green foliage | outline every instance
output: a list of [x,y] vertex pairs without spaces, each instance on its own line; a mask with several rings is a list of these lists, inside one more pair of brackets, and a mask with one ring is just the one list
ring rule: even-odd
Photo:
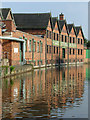
[[87,47],[90,48],[90,41],[87,42]]
[[12,72],[13,71],[15,67],[14,66],[10,66],[10,72]]

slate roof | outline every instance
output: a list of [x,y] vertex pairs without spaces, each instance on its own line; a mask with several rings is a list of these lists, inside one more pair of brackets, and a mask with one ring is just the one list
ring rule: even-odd
[[68,31],[68,27],[66,21],[67,20],[60,20],[58,21],[59,23],[60,28],[61,32],[64,25],[65,24],[66,25],[67,33],[70,33]]
[[63,27],[66,21],[64,20],[59,20],[59,22],[61,30],[62,30]]
[[76,30],[74,24],[67,24],[68,30],[70,34],[72,27],[74,28],[75,35],[77,35]]
[[19,13],[21,14],[13,14],[16,26],[18,27],[16,28],[23,29],[46,29],[47,26],[50,18],[51,16],[51,14],[49,13],[35,13],[33,14],[34,13],[30,14],[25,13],[27,14],[23,13]]
[[73,26],[73,24],[67,24],[69,32],[70,33]]
[[0,13],[4,20],[5,18],[6,20],[9,10],[10,12],[10,8],[0,8]]
[[53,29],[55,26],[55,24],[57,20],[57,17],[52,17],[52,19]]
[[79,30],[81,30],[83,38],[85,39],[82,29],[82,27],[81,26],[77,26],[75,27],[77,36],[78,36],[79,32]]

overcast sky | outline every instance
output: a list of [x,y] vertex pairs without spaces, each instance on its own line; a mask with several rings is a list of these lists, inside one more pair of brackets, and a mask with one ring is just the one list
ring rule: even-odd
[[77,26],[80,26],[78,25],[82,26],[85,37],[88,38],[88,2],[4,2],[2,3],[2,7],[12,8],[11,9],[14,14],[15,13],[19,13],[23,12],[27,13],[28,12],[33,13],[37,13],[41,12],[39,13],[46,12],[51,12],[52,16],[56,16],[55,17],[59,16],[59,15],[61,12],[64,13],[65,18],[67,21],[67,23],[73,23]]

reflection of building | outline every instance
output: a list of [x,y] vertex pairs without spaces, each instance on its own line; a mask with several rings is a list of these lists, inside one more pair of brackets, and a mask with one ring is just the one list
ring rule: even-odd
[[27,63],[31,63],[37,66],[50,64],[49,65],[53,64],[68,63],[85,62],[83,61],[84,55],[84,37],[83,32],[81,26],[77,27],[73,25],[75,24],[67,24],[66,20],[64,18],[64,14],[61,13],[59,16],[59,19],[51,16],[51,13],[42,13],[24,14],[26,13],[18,14],[13,14],[10,8],[3,8],[1,9],[2,13],[0,16],[1,16],[1,20],[3,24],[2,31],[2,35],[0,38],[1,40],[2,38],[2,50],[7,54],[9,61],[10,65],[14,65]]
[[[3,115],[4,117],[7,116],[12,118],[20,115],[21,116],[28,116],[28,113],[32,115],[30,116],[42,116],[46,114],[49,118],[50,113],[53,108],[55,109],[57,108],[64,109],[67,107],[71,107],[78,97],[78,100],[80,100],[83,95],[84,91],[84,83],[86,76],[86,70],[85,66],[70,66],[69,68],[63,67],[59,69],[59,68],[46,69],[42,70],[37,70],[26,74],[21,76],[16,76],[10,79],[7,79],[3,80],[3,92],[2,90],[3,96],[3,110],[4,108]],[[5,110],[6,108],[7,107],[7,111]],[[8,108],[8,106],[9,106],[11,107]],[[9,108],[10,111],[8,111]],[[12,113],[9,112],[12,111]],[[18,115],[16,114],[17,112],[18,114]]]

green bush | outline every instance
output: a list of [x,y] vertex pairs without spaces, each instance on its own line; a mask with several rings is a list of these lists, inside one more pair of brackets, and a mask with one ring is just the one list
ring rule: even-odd
[[12,72],[13,71],[15,67],[14,66],[10,66],[10,72]]

